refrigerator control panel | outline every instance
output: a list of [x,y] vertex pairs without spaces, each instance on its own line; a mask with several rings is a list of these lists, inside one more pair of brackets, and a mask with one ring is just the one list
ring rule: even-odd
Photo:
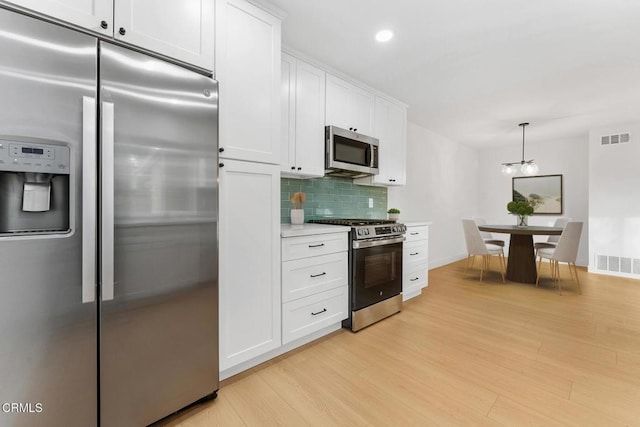
[[0,171],[48,173],[57,174],[69,174],[70,166],[70,151],[68,147],[64,146],[50,144],[26,143],[3,140],[0,139]]

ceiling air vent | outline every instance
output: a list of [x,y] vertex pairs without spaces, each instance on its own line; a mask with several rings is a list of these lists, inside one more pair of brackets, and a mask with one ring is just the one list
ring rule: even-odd
[[630,135],[629,131],[624,133],[610,135],[606,135],[601,137],[601,145],[611,145],[630,142]]

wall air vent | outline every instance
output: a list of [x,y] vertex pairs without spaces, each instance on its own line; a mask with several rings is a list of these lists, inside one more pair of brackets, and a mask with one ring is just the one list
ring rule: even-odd
[[622,143],[626,143],[630,142],[630,132],[625,132],[620,134],[606,135],[601,137],[601,145],[613,145]]
[[615,275],[629,277],[640,278],[640,258],[622,257],[596,254],[595,259],[595,267],[598,273]]

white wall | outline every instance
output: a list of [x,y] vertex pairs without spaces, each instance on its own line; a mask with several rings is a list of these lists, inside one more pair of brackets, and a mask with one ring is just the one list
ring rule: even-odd
[[[526,144],[526,159],[534,158],[539,167],[539,175],[563,174],[563,216],[570,217],[574,220],[584,222],[577,262],[578,265],[584,266],[588,265],[589,229],[589,192],[588,188],[589,176],[589,150],[588,137],[586,132],[584,138],[577,140]],[[521,145],[514,142],[513,146],[484,150],[480,152],[480,171],[479,216],[485,217],[489,223],[505,224],[515,224],[516,218],[507,212],[506,205],[512,198],[512,179],[501,174],[501,163],[521,159]],[[528,218],[530,225],[552,225],[558,216],[544,215],[535,215]],[[496,235],[493,237],[504,238],[508,244],[509,235]],[[544,236],[536,236],[535,240],[545,240]],[[519,172],[516,176],[522,176]]]
[[[589,132],[589,146],[590,150],[589,163],[590,170],[589,185],[590,235],[590,271],[598,271],[595,255],[602,255],[634,259],[638,269],[635,274],[628,276],[638,278],[640,273],[640,123],[595,129]],[[631,132],[631,143],[601,146],[601,136],[621,133],[619,132]]]
[[434,222],[430,228],[429,243],[429,262],[431,268],[446,264],[466,257],[466,249],[462,229],[461,218],[474,216],[479,202],[479,152],[410,122],[407,129],[407,185],[402,187],[390,187],[388,191],[388,206],[399,208],[401,212],[401,221],[418,220],[428,220]]

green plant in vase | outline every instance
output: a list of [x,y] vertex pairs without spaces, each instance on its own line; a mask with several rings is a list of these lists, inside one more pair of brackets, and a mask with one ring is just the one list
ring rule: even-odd
[[512,201],[507,204],[507,210],[512,214],[517,215],[518,219],[517,226],[527,226],[527,217],[533,214],[534,210],[533,206],[529,202],[525,201]]
[[399,219],[400,210],[396,208],[391,208],[386,212],[388,213],[388,217],[390,220],[394,220],[394,221]]

